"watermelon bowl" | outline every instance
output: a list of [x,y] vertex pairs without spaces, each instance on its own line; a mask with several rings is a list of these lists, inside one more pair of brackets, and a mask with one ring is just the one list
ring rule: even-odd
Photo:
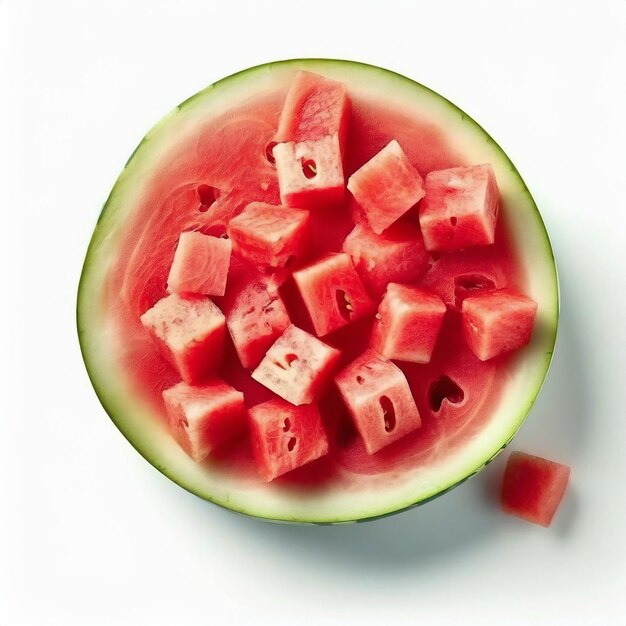
[[[546,377],[555,345],[559,305],[557,272],[549,238],[532,196],[508,156],[478,124],[445,98],[406,77],[374,66],[342,60],[298,59],[255,66],[219,81],[183,102],[153,127],[131,155],[104,205],[87,252],[78,290],[77,323],[82,354],[95,391],[114,424],[144,458],[181,487],[224,508],[261,519],[296,523],[335,524],[375,519],[425,503],[478,473],[511,441],[528,414]],[[511,325],[496,326],[489,302],[519,302],[536,318],[516,345]],[[463,206],[476,205],[476,213],[439,220],[437,206],[457,206],[441,183],[463,187]],[[277,248],[275,232],[285,232],[293,249]],[[326,85],[304,98],[308,83]],[[171,293],[192,289],[205,295]],[[289,107],[300,117],[285,119]],[[371,198],[382,189],[384,203]],[[307,248],[300,242],[309,229]]]

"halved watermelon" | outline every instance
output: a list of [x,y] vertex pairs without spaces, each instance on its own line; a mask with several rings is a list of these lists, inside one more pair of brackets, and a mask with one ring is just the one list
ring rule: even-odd
[[[255,516],[286,521],[332,523],[374,518],[426,501],[456,485],[483,467],[513,436],[529,410],[544,379],[553,351],[558,311],[558,293],[555,267],[548,238],[531,196],[506,155],[473,120],[431,90],[391,72],[346,61],[300,60],[258,66],[219,82],[183,103],[148,133],[126,165],[105,206],[88,251],[79,289],[78,324],[81,347],[90,377],[105,408],[125,436],[153,464],[185,488],[222,506]],[[456,275],[477,272],[493,280],[497,288],[509,287],[538,302],[537,322],[529,345],[520,353],[482,362],[470,351],[463,338],[460,315],[446,315],[429,364],[400,364],[421,418],[421,426],[373,454],[368,454],[362,439],[344,426],[350,421],[345,405],[332,385],[321,388],[318,407],[329,438],[329,453],[268,484],[255,473],[251,447],[225,447],[199,464],[191,459],[171,436],[161,392],[179,383],[180,375],[157,353],[139,318],[165,296],[171,261],[181,232],[194,231],[221,238],[233,218],[252,202],[281,203],[276,167],[267,154],[275,138],[287,94],[299,69],[314,72],[343,85],[351,102],[350,131],[342,164],[348,178],[394,139],[399,143],[412,166],[421,174],[482,163],[492,163],[501,196],[495,244],[436,257],[422,283],[453,307]],[[332,207],[318,206],[311,210],[312,259],[338,252],[353,227],[351,197]],[[276,397],[251,377],[230,342],[226,342],[218,376],[245,396],[248,409]],[[368,347],[375,308],[369,314],[330,333],[323,341],[341,353],[341,366],[351,363]],[[279,290],[294,324],[304,311],[289,280]],[[215,307],[224,307],[232,281],[250,269],[234,253],[224,298],[215,298]],[[418,224],[417,211],[412,207],[402,219]]]

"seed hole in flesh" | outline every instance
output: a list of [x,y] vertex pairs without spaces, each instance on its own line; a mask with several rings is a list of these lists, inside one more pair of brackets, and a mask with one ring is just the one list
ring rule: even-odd
[[353,309],[350,298],[348,296],[345,291],[339,289],[336,292],[336,300],[338,309],[343,318],[347,321],[350,321],[351,317],[352,317]]
[[289,418],[285,418],[283,422],[283,430],[284,432],[288,432],[289,431],[291,427],[290,420]]
[[201,212],[206,212],[219,196],[219,190],[216,188],[205,184],[201,184],[196,188],[196,192],[200,203],[198,210]]
[[317,167],[315,161],[311,159],[302,159],[301,163],[302,169],[304,176],[308,179],[314,178],[317,174]]
[[444,375],[431,384],[429,394],[430,407],[435,413],[440,410],[444,400],[448,400],[452,404],[457,404],[463,401],[464,397],[464,392],[462,388],[449,377]]
[[296,256],[294,255],[290,255],[285,262],[284,267],[287,268],[293,265],[296,259]]
[[284,357],[284,362],[279,361],[275,361],[275,365],[276,365],[282,369],[286,370],[293,365],[291,364],[298,359],[297,355],[293,354],[286,354]]
[[288,442],[288,446],[287,444],[288,449],[290,452],[294,450],[295,446],[296,446],[297,440],[295,437],[291,437]]
[[461,308],[463,300],[467,297],[483,292],[492,291],[496,289],[496,285],[493,280],[484,275],[476,273],[471,273],[455,276],[454,280],[455,294],[455,302],[457,307]]
[[450,218],[450,223],[453,227],[456,226],[457,222],[457,218],[453,216],[453,217]]
[[396,423],[395,409],[390,399],[386,396],[382,396],[379,401],[383,412],[384,427],[386,432],[391,432],[395,429]]
[[277,144],[277,142],[273,141],[269,143],[268,143],[266,147],[265,154],[267,160],[271,165],[275,165],[275,158],[273,154],[273,150],[274,148]]
[[364,380],[365,379],[361,376],[359,374],[356,378],[356,382],[359,384],[363,384]]

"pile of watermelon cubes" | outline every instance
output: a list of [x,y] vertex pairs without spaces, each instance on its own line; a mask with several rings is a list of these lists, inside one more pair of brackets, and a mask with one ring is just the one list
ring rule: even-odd
[[[419,173],[395,139],[345,180],[344,165],[350,121],[350,101],[345,85],[308,72],[298,72],[290,86],[278,124],[273,151],[280,192],[280,207],[253,201],[229,222],[225,239],[196,232],[181,233],[170,270],[167,295],[140,317],[161,353],[179,373],[181,382],[162,393],[173,436],[194,460],[201,463],[214,450],[240,437],[250,437],[260,477],[266,482],[328,454],[329,444],[316,402],[329,386],[335,385],[368,453],[372,455],[421,426],[421,418],[404,373],[395,362],[429,363],[448,309],[439,297],[418,285],[427,271],[430,253],[442,254],[494,243],[499,205],[498,185],[491,164],[480,164]],[[466,343],[481,361],[521,348],[529,343],[538,304],[521,294],[487,285],[467,292],[459,304]],[[361,211],[341,250],[316,259],[308,256],[312,214],[321,207],[346,211],[344,199],[350,192]],[[242,393],[218,377],[228,334],[243,368],[249,369],[252,378],[272,392],[272,399],[248,408]],[[368,348],[352,362],[343,363],[341,351],[324,340],[329,334],[366,317],[376,319]],[[293,281],[310,318],[313,334],[295,325],[277,287],[288,278]],[[256,266],[276,280],[237,282],[230,269],[242,261]],[[398,220],[417,206],[420,220],[398,224]]]

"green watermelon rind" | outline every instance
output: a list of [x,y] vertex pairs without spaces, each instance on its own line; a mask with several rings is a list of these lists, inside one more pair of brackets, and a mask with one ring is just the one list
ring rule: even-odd
[[[187,99],[156,124],[133,151],[102,209],[87,253],[78,288],[77,323],[80,347],[90,380],[103,407],[117,427],[141,455],[168,478],[195,495],[235,512],[272,521],[292,523],[337,524],[374,520],[421,505],[449,491],[480,471],[509,444],[527,417],[544,382],[551,363],[557,334],[559,311],[559,285],[555,259],[544,223],[530,192],[510,159],[486,131],[455,105],[432,90],[402,75],[374,66],[352,61],[325,59],[294,59],[255,66],[224,78]],[[388,502],[374,483],[369,494],[366,488],[355,506],[349,507],[356,496],[336,490],[330,507],[313,495],[275,490],[271,486],[249,485],[237,498],[226,483],[220,495],[205,485],[209,472],[187,459],[165,430],[151,419],[147,407],[128,390],[120,390],[124,376],[116,370],[102,308],[98,306],[98,298],[114,248],[117,233],[124,225],[124,206],[132,206],[132,197],[141,195],[141,184],[157,161],[160,152],[167,150],[168,139],[175,143],[176,137],[203,115],[225,108],[254,89],[254,81],[260,78],[260,88],[277,76],[300,68],[307,69],[348,81],[356,76],[356,85],[380,83],[385,98],[392,98],[394,89],[399,100],[414,98],[450,123],[460,125],[457,132],[470,135],[472,149],[483,140],[497,161],[492,161],[499,169],[499,183],[503,174],[511,180],[509,203],[525,206],[524,219],[512,215],[519,243],[532,239],[532,255],[526,255],[530,279],[537,275],[534,285],[543,295],[542,326],[530,345],[515,360],[520,370],[533,361],[532,375],[512,416],[507,419],[506,431],[492,440],[482,433],[478,438],[483,448],[446,480],[417,490],[400,488]]]

